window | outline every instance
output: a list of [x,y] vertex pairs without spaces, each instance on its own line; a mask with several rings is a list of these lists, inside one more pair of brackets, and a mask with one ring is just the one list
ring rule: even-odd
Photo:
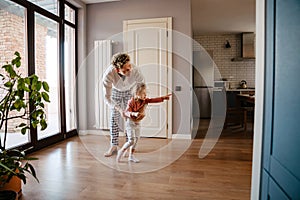
[[[1,67],[7,61],[11,60],[15,51],[20,52],[22,59],[22,75],[36,73],[40,79],[47,81],[50,87],[50,103],[45,104],[48,125],[47,129],[43,131],[32,129],[24,135],[20,134],[20,130],[15,128],[15,124],[20,122],[11,122],[10,127],[11,133],[7,139],[10,147],[20,146],[29,147],[36,146],[40,148],[47,145],[77,133],[76,114],[76,90],[75,86],[77,65],[76,54],[77,9],[72,5],[64,0],[25,0],[21,1],[5,0],[0,0],[0,61]],[[0,88],[0,97],[4,93]],[[0,82],[0,86],[4,84]]]
[[76,65],[75,54],[75,29],[67,25],[65,27],[65,95],[66,117],[66,130],[69,131],[73,129],[76,129],[76,101],[75,103],[76,98],[76,94],[75,79],[76,81],[75,72]]
[[[27,61],[26,54],[27,54],[26,49],[26,8],[14,3],[7,0],[1,0],[0,7],[0,67],[7,63],[5,62],[10,62],[14,57],[14,52],[17,51],[22,55],[21,66],[18,70],[24,75],[28,74],[26,59]],[[15,127],[20,124],[20,119],[13,119],[8,122],[8,135],[6,144],[7,144],[6,148],[9,148],[21,145],[29,142],[28,132],[24,135],[20,134],[20,129]],[[0,99],[2,99],[6,93],[4,87],[0,87]],[[3,143],[3,137],[4,125],[0,131],[1,140]],[[5,83],[0,79],[0,84],[1,86]],[[29,123],[26,119],[22,123]],[[1,72],[5,69],[0,68]]]
[[74,24],[75,24],[75,10],[70,7],[71,6],[65,5],[65,20],[66,20]]
[[27,0],[30,2],[50,12],[54,14],[58,15],[59,8],[58,4],[59,6],[59,1],[57,0]]
[[51,102],[46,104],[45,106],[47,118],[48,128],[43,131],[38,130],[38,139],[40,139],[60,132],[59,111],[59,76],[58,72],[59,66],[58,57],[59,53],[58,44],[58,23],[52,20],[41,15],[36,13],[35,16],[35,72],[40,79],[48,82],[50,88],[50,92],[49,94]]

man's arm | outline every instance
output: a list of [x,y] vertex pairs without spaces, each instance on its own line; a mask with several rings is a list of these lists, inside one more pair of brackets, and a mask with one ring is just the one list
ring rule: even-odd
[[111,95],[112,97],[112,87],[113,79],[110,73],[106,73],[104,76],[102,82],[103,80],[103,90],[104,100],[107,105],[111,108],[115,108],[116,107],[116,103],[112,100]]
[[130,99],[127,104],[127,106],[124,112],[124,116],[129,118],[133,118],[131,117],[133,116],[137,117],[138,112],[134,112],[133,109],[134,105],[133,105],[134,103],[132,99]]

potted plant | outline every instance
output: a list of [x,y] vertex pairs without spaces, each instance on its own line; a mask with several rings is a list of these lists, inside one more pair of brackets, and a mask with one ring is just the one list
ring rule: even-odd
[[[35,74],[23,77],[20,71],[21,61],[20,53],[15,52],[15,57],[11,62],[2,66],[2,71],[0,74],[0,88],[1,92],[0,103],[0,129],[2,132],[2,137],[0,137],[0,189],[7,185],[11,180],[16,179],[21,183],[21,179],[25,185],[26,183],[27,173],[30,174],[38,181],[35,170],[32,164],[30,164],[30,160],[35,160],[36,158],[27,157],[24,152],[17,149],[7,149],[6,146],[7,136],[9,133],[8,123],[12,120],[18,120],[16,127],[24,135],[30,127],[37,128],[37,126],[41,126],[41,131],[47,128],[45,108],[45,102],[50,102],[48,92],[49,94],[49,87],[47,82],[38,80],[40,79]],[[31,111],[28,107],[31,106]]]

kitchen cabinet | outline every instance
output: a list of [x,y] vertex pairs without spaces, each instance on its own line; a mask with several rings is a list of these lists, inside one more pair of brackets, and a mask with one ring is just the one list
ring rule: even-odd
[[240,94],[245,94],[254,95],[255,93],[255,89],[227,89],[226,91],[227,103],[227,107],[229,108],[242,106],[240,105],[240,101],[237,100],[237,95]]

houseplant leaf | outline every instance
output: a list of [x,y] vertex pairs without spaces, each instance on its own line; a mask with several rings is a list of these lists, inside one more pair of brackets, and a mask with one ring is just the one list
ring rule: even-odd
[[[17,150],[19,149],[6,150],[6,139],[8,132],[8,121],[12,119],[16,121],[20,120],[18,125],[13,126],[21,129],[20,131],[23,135],[27,133],[27,130],[30,130],[30,125],[25,123],[24,120],[30,120],[31,128],[36,128],[40,125],[42,130],[46,130],[47,124],[46,119],[45,102],[51,102],[48,94],[49,90],[49,86],[47,82],[43,81],[40,81],[38,76],[34,74],[23,77],[17,68],[21,67],[21,57],[19,53],[15,51],[15,58],[5,65],[1,66],[4,70],[0,71],[0,76],[2,80],[1,87],[3,90],[0,101],[0,129],[4,130],[4,134],[1,134],[0,151],[0,184],[3,184],[9,181],[12,177],[17,176],[26,184],[26,173],[30,174],[38,181],[33,165],[28,162],[37,158],[26,157],[24,152]],[[23,160],[23,166],[21,163]]]

